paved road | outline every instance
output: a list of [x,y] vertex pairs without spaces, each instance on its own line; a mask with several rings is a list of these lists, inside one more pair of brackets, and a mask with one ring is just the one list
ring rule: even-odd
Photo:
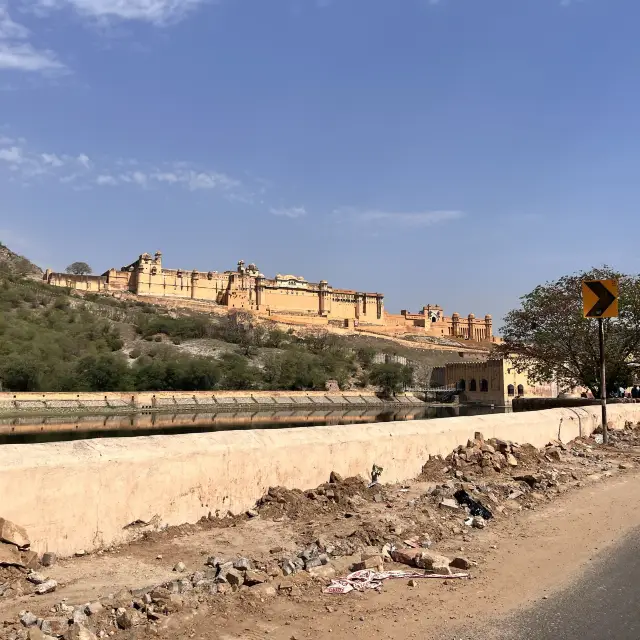
[[640,529],[628,537],[614,550],[603,555],[579,582],[565,591],[551,596],[532,609],[503,622],[502,629],[507,634],[499,636],[511,640],[640,640]]

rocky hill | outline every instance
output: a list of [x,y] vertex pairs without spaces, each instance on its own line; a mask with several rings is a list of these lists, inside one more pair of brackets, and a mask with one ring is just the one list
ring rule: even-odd
[[428,383],[433,367],[462,358],[481,359],[484,354],[465,353],[394,339],[363,335],[339,335],[311,327],[283,327],[271,322],[259,321],[248,313],[223,315],[169,308],[134,298],[118,299],[107,295],[87,294],[47,285],[40,281],[43,271],[27,259],[0,244],[0,388],[12,391],[74,391],[254,389],[293,390],[324,390],[328,385],[337,383],[341,389],[370,389],[398,384],[425,387]]
[[32,279],[41,279],[43,274],[42,269],[24,257],[13,252],[0,241],[0,272],[16,276],[24,277]]

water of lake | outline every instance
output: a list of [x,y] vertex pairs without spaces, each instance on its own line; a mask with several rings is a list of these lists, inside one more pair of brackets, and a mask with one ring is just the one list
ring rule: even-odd
[[211,413],[148,413],[113,415],[26,417],[0,418],[0,444],[49,442],[103,438],[195,433],[248,429],[312,428],[318,426],[415,420],[420,419],[440,419],[459,416],[480,415],[505,412],[505,408],[495,408],[459,405],[444,406],[440,405],[393,410],[374,408],[353,410],[285,411],[246,411]]

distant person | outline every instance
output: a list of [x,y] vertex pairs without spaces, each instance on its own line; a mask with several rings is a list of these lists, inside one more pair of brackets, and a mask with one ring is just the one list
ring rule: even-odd
[[632,387],[631,391],[631,395],[632,399],[637,400],[640,398],[640,388],[637,384]]

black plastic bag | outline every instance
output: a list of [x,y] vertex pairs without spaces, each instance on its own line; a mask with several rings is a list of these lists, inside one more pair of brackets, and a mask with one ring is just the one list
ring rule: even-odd
[[466,505],[469,507],[471,516],[481,517],[487,521],[493,517],[492,513],[481,503],[470,496],[466,491],[461,489],[455,492],[454,496],[457,502],[462,505]]

